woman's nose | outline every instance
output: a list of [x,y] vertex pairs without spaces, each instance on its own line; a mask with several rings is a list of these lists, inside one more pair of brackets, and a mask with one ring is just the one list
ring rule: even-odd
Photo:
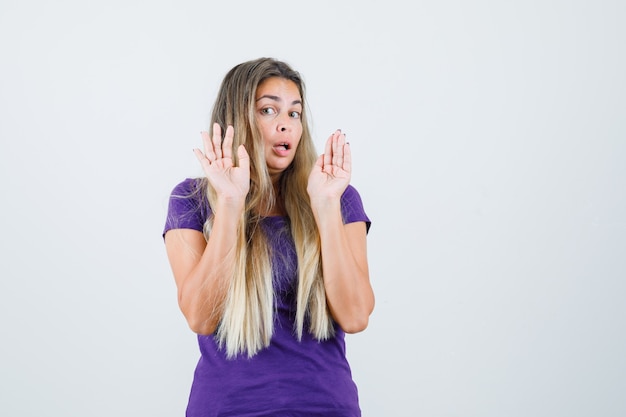
[[289,120],[288,120],[283,119],[278,121],[277,128],[278,131],[283,132],[287,131],[290,129],[289,124]]

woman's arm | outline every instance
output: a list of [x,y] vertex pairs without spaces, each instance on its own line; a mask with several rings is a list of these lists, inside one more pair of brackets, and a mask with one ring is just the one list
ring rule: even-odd
[[238,147],[239,167],[234,167],[232,158],[233,127],[228,126],[223,143],[220,126],[215,123],[212,140],[206,132],[202,133],[205,151],[194,150],[210,183],[217,195],[216,206],[211,208],[214,218],[208,242],[200,231],[188,229],[173,229],[166,232],[165,241],[168,258],[177,284],[179,305],[191,329],[198,334],[210,334],[214,332],[221,318],[223,304],[226,297],[234,270],[236,248],[238,232],[249,187],[249,157],[243,146]]
[[172,229],[165,233],[165,244],[168,257],[177,286],[179,306],[193,332],[200,334],[210,334],[214,332],[221,318],[223,304],[233,272],[235,246],[239,217],[226,210],[219,210],[225,215],[216,215],[208,243],[201,232],[190,229]]
[[326,206],[325,211],[319,210],[314,211],[320,233],[323,274],[327,300],[332,316],[346,333],[355,333],[364,330],[368,324],[369,317],[374,307],[374,294],[370,283],[367,258],[366,235],[366,227],[364,222],[357,222],[344,225],[339,207]]
[[319,230],[321,242],[322,270],[328,306],[334,319],[346,333],[354,333],[364,330],[368,324],[369,317],[374,307],[374,294],[369,279],[366,240],[366,226],[364,222],[349,223],[344,225],[341,210],[341,196],[349,184],[351,172],[351,155],[349,146],[345,141],[345,135],[338,130],[327,141],[324,154],[320,156],[310,176],[308,188],[313,213]]

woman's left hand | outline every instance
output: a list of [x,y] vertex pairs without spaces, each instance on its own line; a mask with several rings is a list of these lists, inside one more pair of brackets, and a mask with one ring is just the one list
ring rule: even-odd
[[351,175],[351,157],[350,146],[346,143],[344,134],[339,129],[331,135],[326,144],[324,154],[319,157],[310,175],[307,188],[313,213],[320,237],[322,273],[327,305],[333,318],[346,333],[360,332],[367,327],[369,318],[374,306],[374,295],[369,279],[366,238],[367,231],[364,221],[344,223],[341,208],[341,197],[348,186]]
[[351,158],[350,145],[345,141],[346,136],[338,129],[327,140],[324,154],[320,155],[309,177],[307,190],[312,202],[323,204],[330,200],[339,199],[349,184],[351,175]]

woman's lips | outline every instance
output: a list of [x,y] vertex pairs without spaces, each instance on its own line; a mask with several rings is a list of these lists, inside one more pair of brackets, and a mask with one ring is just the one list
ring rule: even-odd
[[285,156],[289,154],[289,150],[290,148],[288,144],[286,143],[283,143],[273,146],[273,152],[280,156]]

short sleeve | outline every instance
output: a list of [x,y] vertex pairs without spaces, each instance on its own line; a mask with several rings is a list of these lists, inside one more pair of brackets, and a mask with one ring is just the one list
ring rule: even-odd
[[371,221],[365,212],[361,198],[359,193],[352,185],[348,185],[341,198],[341,207],[344,224],[362,221],[366,223],[366,230],[369,231],[371,225]]
[[167,215],[163,232],[163,237],[168,230],[175,229],[192,229],[202,232],[205,223],[211,213],[209,206],[204,193],[200,189],[200,179],[187,178],[174,187],[170,195]]

